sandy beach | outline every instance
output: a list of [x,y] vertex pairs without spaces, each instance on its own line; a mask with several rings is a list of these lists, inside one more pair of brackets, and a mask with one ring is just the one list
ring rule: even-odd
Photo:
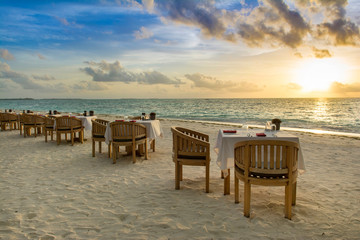
[[284,217],[284,188],[256,186],[252,187],[251,218],[243,217],[243,184],[240,182],[241,204],[234,204],[233,180],[231,177],[231,195],[223,196],[223,181],[220,177],[220,170],[216,163],[217,154],[212,149],[210,175],[210,193],[204,193],[205,168],[184,166],[184,180],[181,184],[181,190],[174,190],[174,164],[172,160],[172,145],[171,126],[181,126],[209,134],[211,147],[214,148],[218,130],[222,125],[180,121],[161,120],[164,137],[157,140],[156,152],[150,152],[148,161],[138,157],[137,162],[133,164],[130,156],[119,158],[115,166],[107,156],[107,149],[103,142],[103,153],[96,152],[96,157],[91,157],[91,143],[90,139],[83,144],[78,143],[72,146],[63,142],[58,146],[55,141],[45,143],[43,136],[35,138],[21,136],[18,130],[0,132],[0,239],[196,239],[360,239],[360,139],[336,136],[292,132],[299,137],[307,171],[298,177],[297,204],[293,209],[293,216],[291,222]]

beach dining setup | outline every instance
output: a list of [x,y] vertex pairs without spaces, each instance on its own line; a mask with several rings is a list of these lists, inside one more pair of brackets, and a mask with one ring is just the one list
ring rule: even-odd
[[[234,180],[234,203],[240,203],[240,195],[243,195],[244,209],[244,216],[250,217],[251,185],[280,186],[285,187],[285,217],[291,220],[292,208],[296,203],[297,176],[305,171],[305,164],[299,138],[287,131],[280,130],[279,119],[267,123],[264,128],[253,128],[246,126],[234,129],[218,129],[216,141],[211,149],[210,136],[197,130],[176,126],[171,126],[172,142],[172,157],[175,167],[174,173],[175,189],[180,190],[184,172],[183,166],[204,167],[205,193],[211,193],[211,185],[210,166],[212,149],[216,154],[216,164],[219,168],[219,177],[223,178],[223,192],[225,196],[230,194],[231,176]],[[20,113],[10,112],[0,113],[1,127],[2,131],[18,129],[24,137],[35,136],[33,137],[45,136],[45,142],[54,141],[55,136],[57,145],[61,144],[62,139],[74,146],[75,142],[83,143],[91,137],[91,156],[96,157],[96,144],[98,144],[98,153],[102,153],[102,143],[107,144],[107,152],[105,156],[115,164],[121,154],[130,157],[133,163],[137,163],[137,157],[144,157],[145,160],[149,159],[149,151],[155,152],[156,147],[154,143],[165,136],[159,119],[156,119],[154,114],[148,116],[144,114],[138,117],[115,119],[110,120],[99,118],[91,110],[91,115],[83,114],[63,114],[49,111],[49,114]],[[245,184],[243,194],[239,193],[239,180]]]

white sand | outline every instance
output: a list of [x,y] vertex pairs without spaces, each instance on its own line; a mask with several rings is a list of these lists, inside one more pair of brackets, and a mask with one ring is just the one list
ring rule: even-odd
[[[172,161],[172,141],[170,126],[183,126],[209,134],[211,147],[214,147],[218,129],[225,127],[220,125],[173,121],[161,121],[165,136],[157,141],[157,151],[150,154],[150,160],[138,159],[136,164],[132,163],[131,157],[122,157],[114,166],[111,159],[107,158],[107,147],[103,145],[104,153],[91,157],[91,141],[72,146],[63,142],[58,147],[55,141],[44,143],[44,137],[34,137],[23,138],[17,130],[0,132],[0,239],[360,239],[360,139],[332,136],[325,136],[303,133],[293,133],[299,136],[305,160],[307,172],[298,178],[297,204],[293,209],[293,221],[284,218],[284,188],[253,186],[252,191],[251,215],[249,219],[243,216],[242,194],[240,204],[234,204],[233,179],[231,179],[231,195],[223,196],[223,181],[220,177],[220,171],[216,163],[217,154],[212,150],[210,193],[204,193],[205,169],[200,167],[184,167],[184,180],[181,184],[181,190],[174,190],[174,165]],[[241,194],[244,185],[240,183]]]

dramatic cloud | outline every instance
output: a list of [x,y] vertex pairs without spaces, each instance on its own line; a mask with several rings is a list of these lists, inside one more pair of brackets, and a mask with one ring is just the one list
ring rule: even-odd
[[[159,1],[154,5],[161,11],[156,11],[161,17],[174,22],[198,27],[204,36],[233,41],[241,40],[250,46],[257,47],[266,46],[279,47],[286,46],[295,49],[302,46],[308,46],[312,47],[315,42],[319,42],[329,46],[346,45],[358,45],[360,40],[359,26],[346,17],[346,12],[345,8],[347,4],[347,0],[296,0],[294,5],[289,6],[284,0],[259,0],[259,5],[252,9],[232,10],[221,9],[216,1],[169,0],[167,1]],[[316,16],[317,21],[310,20],[312,16]],[[324,56],[324,52],[320,55]]]
[[5,63],[0,62],[0,78],[7,79],[8,79],[20,85],[25,89],[31,89],[40,90],[44,88],[43,86],[37,83],[31,78],[24,74],[18,73],[14,71],[11,70],[9,65]]
[[13,60],[15,59],[13,55],[6,49],[0,49],[0,57],[4,59],[5,60]]
[[139,31],[135,31],[134,35],[136,39],[147,39],[153,36],[153,33],[151,31],[144,27],[141,27]]
[[121,82],[129,84],[130,83],[136,83],[149,85],[158,84],[174,85],[177,86],[184,83],[177,79],[171,79],[159,72],[155,71],[148,71],[137,73],[129,71],[122,67],[119,61],[115,61],[114,63],[108,63],[104,60],[98,63],[94,62],[84,62],[89,65],[89,67],[81,68],[80,70],[91,76],[93,81],[100,82]]
[[330,91],[337,93],[347,93],[360,92],[360,83],[346,84],[344,84],[339,82],[335,82],[331,84]]
[[84,90],[99,91],[106,90],[109,88],[103,84],[98,82],[88,81],[82,81],[78,83],[73,85],[73,89],[78,90]]
[[191,81],[193,82],[193,87],[204,88],[210,89],[213,90],[225,90],[235,92],[254,92],[263,90],[256,85],[256,84],[245,82],[236,83],[229,81],[221,81],[215,78],[197,73],[195,74],[186,74],[185,77]]
[[316,58],[328,58],[332,57],[332,54],[328,51],[330,50],[324,49],[318,49],[314,47],[313,48],[313,53],[314,53]]
[[41,75],[43,76],[37,75],[32,75],[32,78],[36,80],[50,81],[55,80],[56,80],[56,78],[52,76],[46,75]]

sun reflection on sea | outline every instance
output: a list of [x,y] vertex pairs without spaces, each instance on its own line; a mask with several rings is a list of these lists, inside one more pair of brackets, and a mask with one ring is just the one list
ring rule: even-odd
[[329,117],[328,114],[328,103],[327,99],[318,99],[318,101],[315,105],[315,107],[313,111],[314,115],[313,114],[313,119],[319,122],[322,121],[327,121]]

